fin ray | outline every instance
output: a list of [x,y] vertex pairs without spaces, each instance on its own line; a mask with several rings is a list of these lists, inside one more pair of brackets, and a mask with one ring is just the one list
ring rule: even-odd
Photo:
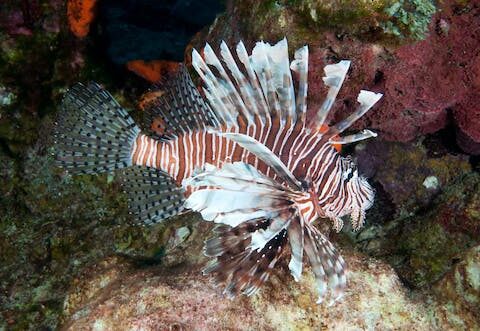
[[255,155],[269,166],[272,167],[279,176],[282,179],[289,184],[290,187],[297,190],[301,190],[301,184],[295,177],[287,167],[273,152],[264,145],[259,142],[250,136],[238,133],[228,133],[216,132],[218,135],[223,136],[234,141],[242,147],[249,151],[251,153]]
[[363,116],[375,103],[379,101],[383,94],[364,90],[361,90],[357,98],[357,100],[360,104],[357,110],[346,118],[329,129],[330,132],[341,133],[348,128],[357,120]]
[[173,179],[167,174],[158,169],[140,166],[133,166],[122,171],[121,176],[123,180],[123,186],[129,197],[129,207],[132,212],[140,223],[149,224],[153,224],[158,223],[169,217],[176,215],[182,211],[185,199],[183,189],[177,186]]
[[57,125],[55,129],[56,143],[56,158],[59,165],[75,173],[99,173],[131,166],[131,158],[130,151],[140,130],[129,115],[115,100],[110,94],[95,83],[91,83],[87,86],[77,82],[65,95],[62,104],[62,111],[59,116]]
[[350,66],[350,61],[343,60],[335,64],[331,64],[324,67],[325,76],[323,78],[325,85],[329,87],[327,95],[322,105],[317,113],[314,124],[314,128],[320,129],[324,123],[335,101],[336,97],[342,86],[349,68]]
[[160,134],[152,130],[148,130],[158,137],[164,138],[169,136],[183,134],[197,128],[204,129],[208,126],[218,126],[219,122],[214,113],[205,102],[193,82],[184,65],[182,65],[179,72],[175,78],[167,83],[162,89],[165,92],[146,106],[144,123],[149,129],[157,118],[161,119],[165,124],[165,132]]

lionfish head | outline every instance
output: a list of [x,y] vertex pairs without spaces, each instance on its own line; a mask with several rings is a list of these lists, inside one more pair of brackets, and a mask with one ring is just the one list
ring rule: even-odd
[[[364,224],[366,211],[373,205],[375,195],[374,190],[365,177],[360,175],[356,164],[349,157],[342,159],[343,166],[341,168],[341,181],[344,186],[343,193],[338,204],[337,215],[329,215],[338,218],[349,215],[352,226],[355,231],[359,230]],[[334,221],[335,228],[340,231],[339,225]]]
[[365,213],[373,204],[375,194],[374,190],[368,182],[366,178],[359,174],[358,168],[350,157],[340,157],[339,162],[332,162],[336,165],[325,175],[329,178],[317,178],[310,183],[311,187],[316,187],[316,190],[311,191],[314,196],[312,200],[316,203],[317,215],[323,218],[327,218],[333,221],[334,229],[338,232],[343,228],[343,219],[349,216],[354,230],[357,231],[363,226],[365,219]]

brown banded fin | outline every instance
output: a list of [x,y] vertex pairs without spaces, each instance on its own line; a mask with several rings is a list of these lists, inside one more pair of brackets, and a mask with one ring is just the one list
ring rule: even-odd
[[[253,97],[256,102],[258,111],[258,115],[264,122],[269,113],[267,104],[262,91],[261,87],[254,70],[252,66],[252,62],[242,41],[240,41],[237,46],[236,49],[237,56],[244,66],[246,73],[248,77],[248,81],[244,83],[250,85],[253,92]],[[255,108],[251,108],[255,111]]]
[[245,106],[241,109],[243,114],[247,120],[248,123],[251,124],[255,123],[254,115],[260,116],[259,106],[257,103],[255,94],[254,89],[249,83],[248,79],[241,71],[238,67],[235,60],[226,43],[222,42],[220,46],[222,59],[231,73],[241,95]]
[[[285,126],[287,122],[293,124],[297,121],[298,113],[304,112],[306,93],[306,74],[308,63],[308,54],[301,52],[298,61],[299,65],[292,69],[289,61],[287,40],[284,39],[274,45],[258,41],[249,56],[242,42],[237,45],[236,52],[238,59],[243,65],[242,69],[237,65],[236,60],[224,41],[220,46],[220,54],[226,69],[207,43],[204,49],[204,58],[194,49],[192,53],[192,64],[204,82],[204,91],[213,110],[222,123],[228,126],[237,126],[238,116],[244,116],[249,124],[255,125],[255,117],[259,117],[262,122],[277,120],[279,124],[273,130],[279,130]],[[302,82],[301,99],[300,104],[303,109],[297,110],[297,106],[291,70],[299,70]]]
[[331,300],[330,304],[336,301],[342,297],[346,283],[346,266],[344,260],[327,238],[310,223],[304,223],[304,248],[316,279],[318,294],[319,294],[318,303],[322,302],[330,288],[331,294]]
[[284,252],[288,242],[287,231],[283,226],[276,232],[268,238],[264,245],[258,249],[253,249],[250,247],[253,235],[261,231],[267,231],[272,223],[271,219],[253,219],[232,228],[227,228],[223,227],[217,230],[217,236],[206,241],[204,250],[206,255],[215,258],[207,266],[204,270],[205,274],[211,273],[215,274],[217,281],[225,284],[224,294],[231,299],[241,293],[248,295],[254,295],[269,278],[276,264]]
[[[217,84],[217,88],[221,89],[224,96],[224,105],[234,110],[238,114],[243,114],[248,118],[248,111],[243,100],[226,71],[210,45],[207,43],[204,48],[204,55],[206,64],[212,66],[220,74],[216,78]],[[233,118],[236,119],[236,116]]]
[[78,83],[68,90],[63,99],[55,131],[55,148],[57,163],[62,167],[74,173],[99,173],[127,167],[132,164],[130,152],[136,138],[140,130],[126,110],[121,107],[111,95],[99,85],[92,82],[86,86]]
[[[215,115],[210,108],[205,102],[192,81],[190,76],[185,67],[182,65],[176,77],[160,87],[163,91],[159,96],[148,103],[145,107],[145,112],[144,125],[154,135],[161,138],[167,138],[187,133],[195,129],[204,129],[207,127],[214,127],[219,124]],[[161,123],[161,128],[158,128],[154,125]]]
[[348,70],[350,66],[350,61],[343,60],[335,64],[330,64],[324,67],[325,76],[323,78],[325,85],[329,87],[327,95],[319,110],[315,119],[314,126],[315,129],[318,130],[323,126],[339,92],[347,74]]
[[184,192],[182,188],[177,186],[173,179],[167,174],[158,169],[140,166],[133,166],[123,170],[120,177],[123,181],[123,187],[128,196],[128,203],[131,214],[135,215],[138,222],[148,225],[158,223],[169,217],[173,216],[179,213],[183,210],[184,196]]
[[296,72],[298,75],[298,88],[296,100],[296,110],[302,121],[305,121],[305,116],[307,109],[307,103],[308,81],[308,61],[309,55],[308,48],[309,47],[305,46],[297,50],[296,50],[294,55],[295,59],[291,63],[290,67],[292,71]]

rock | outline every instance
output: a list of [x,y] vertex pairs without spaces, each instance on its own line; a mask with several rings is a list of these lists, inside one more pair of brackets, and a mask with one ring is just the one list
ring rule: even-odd
[[[439,282],[434,287],[434,291],[443,305],[442,310],[442,315],[444,319],[448,319],[452,322],[452,326],[457,329],[470,330],[477,328],[480,314],[480,246],[476,246],[470,250],[464,255],[462,260]],[[462,318],[454,318],[457,316],[462,316]]]
[[444,188],[450,185],[458,178],[472,170],[467,156],[461,155],[444,154],[432,156],[426,147],[420,143],[394,143],[383,141],[378,138],[356,147],[356,156],[360,172],[373,182],[378,192],[377,198],[386,199],[393,202],[396,216],[405,216],[412,215],[421,208],[427,207],[440,192]]
[[243,296],[234,300],[227,299],[221,293],[222,289],[213,284],[212,279],[201,274],[197,264],[171,270],[155,267],[147,269],[136,269],[112,259],[107,260],[85,271],[84,276],[74,283],[65,302],[66,312],[63,328],[69,330],[87,329],[112,330],[140,329],[145,330],[171,329],[222,330],[226,329],[247,330],[271,330],[314,329],[333,330],[358,328],[363,329],[418,329],[427,330],[448,328],[447,321],[437,325],[436,316],[438,308],[435,304],[425,305],[424,300],[412,299],[392,269],[386,264],[349,251],[344,253],[350,269],[348,290],[343,300],[330,307],[325,303],[317,305],[313,278],[309,269],[299,283],[294,282],[285,264],[271,279],[257,296],[249,297]]
[[480,174],[473,172],[461,176],[448,186],[443,188],[443,192],[436,197],[427,207],[411,215],[400,215],[383,224],[375,224],[368,226],[357,234],[350,233],[350,237],[362,251],[384,259],[394,266],[401,279],[410,286],[416,288],[427,287],[439,280],[449,271],[463,253],[471,247],[480,243],[480,179]]
[[411,144],[383,142],[379,140],[356,146],[356,155],[360,171],[371,179],[377,193],[374,205],[367,213],[365,227],[357,233],[346,231],[345,233],[355,244],[358,249],[370,255],[384,259],[394,266],[401,279],[410,286],[417,288],[428,287],[440,279],[451,269],[458,257],[466,250],[479,242],[480,234],[480,216],[476,210],[480,210],[480,176],[475,172],[471,172],[471,166],[465,156],[451,154],[435,145],[433,138],[427,138],[421,143]]
[[[325,31],[335,31],[338,36],[352,35],[363,40],[391,40],[395,34],[393,30],[399,31],[395,36],[408,40],[425,38],[432,15],[435,11],[435,6],[431,0],[409,1],[396,2],[388,1],[340,1],[336,0],[328,1],[299,0],[294,2],[285,0],[261,2],[249,0],[227,2],[227,9],[200,38],[204,38],[208,33],[208,39],[214,41],[224,39],[231,42],[240,37],[245,40],[252,41],[264,39],[273,41],[286,35],[295,47],[300,47],[304,43],[312,43]],[[408,21],[401,22],[400,15],[408,16]]]
[[48,114],[52,114],[60,98],[59,91],[65,91],[66,87],[78,79],[79,66],[73,64],[78,62],[80,43],[76,44],[71,42],[65,17],[66,9],[66,1],[57,0],[20,2],[10,0],[6,0],[1,2],[0,17],[0,137],[3,143],[10,152],[18,155],[22,153],[26,147],[30,147],[37,141],[41,120]]
[[0,85],[0,108],[3,107],[12,105],[15,101],[16,97],[14,93],[8,89],[3,86]]
[[426,177],[422,184],[427,190],[431,190],[436,191],[439,187],[439,181],[437,177],[433,176],[430,176]]

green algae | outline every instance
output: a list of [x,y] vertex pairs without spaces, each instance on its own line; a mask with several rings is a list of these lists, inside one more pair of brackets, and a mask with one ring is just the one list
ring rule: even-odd
[[[334,31],[338,35],[353,35],[361,39],[370,40],[382,40],[389,43],[394,39],[398,42],[406,40],[420,40],[426,37],[430,21],[436,10],[435,4],[430,0],[403,0],[399,1],[387,0],[365,1],[342,0],[330,1],[292,0],[263,1],[257,2],[245,0],[236,3],[233,11],[240,17],[241,26],[248,38],[253,40],[264,39],[273,41],[287,36],[291,45],[295,48],[307,43],[315,42],[318,32]],[[216,25],[225,27],[230,18],[226,13]]]
[[62,178],[54,165],[50,156],[40,156],[30,153],[25,163],[10,173],[16,185],[8,187],[1,199],[0,242],[1,253],[0,260],[0,276],[2,280],[1,291],[10,293],[9,297],[1,296],[0,305],[13,322],[13,329],[25,330],[37,324],[54,329],[62,310],[62,302],[67,284],[76,270],[108,252],[110,243],[101,239],[108,237],[111,224],[125,218],[125,209],[118,199],[125,198],[120,194],[113,194],[113,188],[108,187],[100,179],[85,181],[81,179]]
[[[475,172],[458,177],[450,186],[444,188],[444,193],[439,196],[426,211],[422,211],[403,221],[404,225],[392,243],[393,249],[386,252],[386,257],[396,268],[402,278],[410,285],[416,287],[422,287],[433,284],[444,276],[452,267],[463,252],[477,243],[480,232],[480,217],[474,213],[468,213],[468,211],[477,208],[480,197],[480,175]],[[390,236],[400,229],[397,228]],[[392,257],[397,256],[397,261]]]
[[474,243],[467,235],[458,234],[454,235],[447,233],[441,225],[434,222],[422,220],[419,223],[411,224],[403,234],[398,242],[398,254],[408,257],[404,265],[398,266],[401,270],[401,274],[408,283],[416,287],[422,287],[433,283],[438,280],[451,268],[454,258]]
[[395,2],[383,10],[388,15],[389,20],[380,24],[385,33],[393,35],[400,38],[409,38],[417,40],[421,40],[424,39],[428,31],[428,27],[432,17],[436,10],[434,2],[430,0],[401,0]]

